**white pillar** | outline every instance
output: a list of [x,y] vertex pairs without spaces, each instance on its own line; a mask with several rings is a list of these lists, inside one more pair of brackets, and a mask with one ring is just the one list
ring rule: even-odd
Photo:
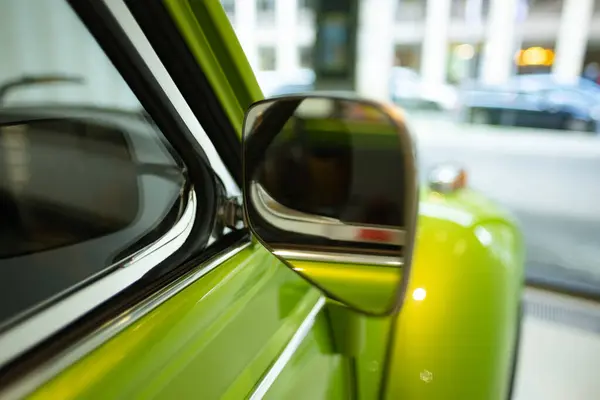
[[394,38],[393,34],[395,18],[396,0],[360,0],[359,13],[357,46],[356,91],[366,97],[388,101],[390,97],[390,82],[394,52]]
[[501,84],[507,81],[512,75],[517,47],[517,14],[518,0],[491,0],[491,5],[487,21],[486,43],[485,43],[481,73],[481,78],[484,83],[491,84]]
[[575,82],[582,72],[585,54],[586,53],[590,24],[594,6],[594,0],[564,0],[559,30],[556,45],[553,72],[554,76],[559,80],[568,83]]
[[448,32],[450,20],[451,0],[430,0],[426,2],[426,10],[425,31],[421,54],[421,74],[424,83],[435,85],[446,83],[446,77],[448,54]]
[[298,0],[277,0],[276,5],[276,29],[277,33],[276,50],[276,70],[283,72],[288,72],[293,71],[299,68],[299,47],[297,31],[297,27],[299,23],[298,10]]
[[234,21],[234,26],[237,36],[244,51],[251,65],[255,69],[257,69],[258,63],[258,54],[256,36],[256,1],[240,0],[235,0]]

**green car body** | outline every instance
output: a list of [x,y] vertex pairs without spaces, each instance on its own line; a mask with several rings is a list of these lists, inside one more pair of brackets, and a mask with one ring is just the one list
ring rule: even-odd
[[[346,399],[507,399],[511,391],[519,329],[524,256],[520,231],[509,214],[479,194],[467,189],[444,195],[421,189],[416,247],[407,290],[400,312],[387,317],[367,317],[326,299],[321,293],[278,260],[247,233],[233,233],[222,243],[216,242],[213,254],[110,318],[108,322],[75,339],[39,364],[34,357],[24,373],[0,392],[0,398],[26,395],[35,399],[197,398]],[[250,104],[263,98],[256,79],[223,9],[217,0],[164,0],[164,6],[219,101],[219,106],[240,139],[244,113]],[[362,271],[349,272],[341,266],[329,278],[347,290],[364,291],[364,286],[398,284]]]

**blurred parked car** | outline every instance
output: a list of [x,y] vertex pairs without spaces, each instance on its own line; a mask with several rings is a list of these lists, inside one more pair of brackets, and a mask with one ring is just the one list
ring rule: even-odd
[[455,108],[458,97],[457,89],[451,85],[446,84],[442,85],[431,84],[424,82],[418,73],[410,68],[400,67],[394,67],[392,72],[391,85],[391,96],[393,101],[397,104],[413,108],[420,108],[440,110],[451,110]]
[[514,77],[507,85],[492,86],[477,84],[466,85],[461,92],[458,110],[459,119],[464,122],[551,129],[560,129],[578,131],[597,132],[600,128],[600,87],[589,80],[581,79],[573,84],[558,83],[550,74],[538,74]]

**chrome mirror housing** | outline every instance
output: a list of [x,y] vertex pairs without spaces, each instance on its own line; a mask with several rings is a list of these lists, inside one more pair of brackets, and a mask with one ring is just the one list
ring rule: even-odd
[[[244,202],[247,221],[251,229],[261,242],[290,267],[320,288],[332,298],[369,314],[384,314],[393,311],[399,304],[402,283],[407,276],[412,254],[417,211],[417,178],[414,146],[400,110],[384,104],[342,96],[309,95],[280,97],[255,103],[247,113],[244,126]],[[348,281],[362,277],[376,280],[368,288],[348,285]]]

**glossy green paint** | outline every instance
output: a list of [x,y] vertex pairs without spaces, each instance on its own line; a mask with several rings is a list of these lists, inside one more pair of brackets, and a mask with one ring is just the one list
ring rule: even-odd
[[[30,397],[36,399],[108,399],[151,398],[155,399],[214,398],[240,399],[246,397],[280,354],[320,297],[320,293],[281,265],[279,261],[260,246],[253,245],[234,256],[128,327],[122,332],[50,381]],[[313,399],[312,394],[327,394],[327,398],[344,398],[349,387],[346,363],[342,356],[334,354],[325,316],[321,314],[301,347],[280,376],[288,380],[297,375],[300,380],[297,385],[313,380],[311,387],[296,387],[296,398]],[[274,398],[288,394],[290,388],[278,382],[268,393]]]
[[[360,121],[353,121],[350,125],[346,119],[320,118],[303,118],[303,126],[312,140],[320,139],[330,141],[343,140],[345,135],[368,136],[377,138],[383,136],[382,140],[389,139],[390,136],[397,137],[397,127],[393,125],[391,121],[380,121],[376,122]],[[286,126],[291,128],[292,123]]]
[[344,299],[347,304],[355,308],[367,311],[373,314],[381,315],[389,312],[395,301],[398,287],[401,283],[402,271],[400,267],[388,267],[339,263],[310,262],[297,260],[287,260],[296,272],[306,277],[312,282],[318,283],[321,288],[332,297],[338,299]]
[[234,31],[219,1],[215,0],[162,0],[179,28],[190,49],[212,86],[236,131],[241,135],[241,130],[246,109],[254,102],[263,98],[262,92]]
[[[307,140],[313,145],[333,145],[350,146],[364,148],[386,148],[392,150],[396,149],[400,150],[400,143],[398,133],[398,127],[394,125],[391,121],[372,123],[366,122],[349,122],[342,119],[337,120],[329,119],[313,119],[303,118],[303,131]],[[277,142],[295,138],[294,120],[291,120],[286,123],[277,137]]]
[[361,316],[364,320],[364,341],[362,351],[356,358],[356,365],[358,393],[357,398],[367,400],[381,398],[382,390],[382,384],[387,374],[387,366],[389,346],[389,339],[394,317],[371,317]]
[[[523,252],[521,235],[509,214],[478,194],[467,189],[448,196],[443,196],[423,190],[421,198],[416,252],[404,305],[398,315],[386,318],[364,317],[365,340],[361,353],[355,358],[359,399],[378,398],[385,377],[386,386],[385,397],[390,399],[407,398],[431,399],[438,398],[501,398],[506,394],[518,320],[517,316],[523,279]],[[202,19],[198,8],[179,13],[171,6],[175,19],[203,68],[222,68],[224,74],[212,74],[212,86],[230,88],[218,92],[222,105],[228,109],[240,136],[244,110],[239,105],[258,98],[259,89],[237,39],[231,37],[230,25],[224,12],[214,7],[213,14],[220,14],[218,30],[226,32],[229,40],[219,41],[229,55],[221,66],[215,57],[202,58],[210,52],[210,46],[188,26],[193,18]],[[427,290],[426,299],[420,302],[412,300],[412,293],[417,287]],[[230,72],[234,76],[246,76],[234,88],[227,77]],[[489,245],[482,244],[482,228],[492,240]],[[167,1],[169,5],[186,1]]]
[[[430,399],[449,398],[472,399],[506,399],[509,387],[512,358],[514,353],[523,277],[523,247],[520,232],[511,217],[479,194],[467,190],[448,196],[426,193],[421,205],[415,260],[405,301],[397,320],[393,340],[392,360],[386,395],[388,399],[407,398]],[[418,301],[411,297],[415,289],[425,289],[426,298]]]
[[[279,400],[284,399],[303,399],[307,400],[322,399],[352,399],[352,372],[349,364],[343,355],[331,355],[334,344],[326,313],[321,313],[318,317],[315,327],[304,340],[291,361],[287,364],[275,383],[267,393],[265,399]],[[232,397],[233,400],[241,397]]]

